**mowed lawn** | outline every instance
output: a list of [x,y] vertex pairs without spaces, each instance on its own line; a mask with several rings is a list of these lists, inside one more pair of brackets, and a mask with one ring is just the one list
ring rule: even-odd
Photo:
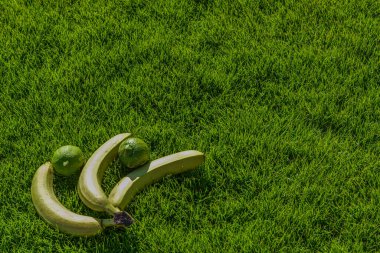
[[[0,252],[380,252],[380,2],[371,0],[321,1],[179,0],[77,1],[73,0],[41,1],[2,0],[0,4]],[[142,191],[127,208],[138,222],[125,231],[110,229],[94,237],[80,238],[60,233],[46,224],[37,214],[31,200],[30,186],[35,170],[49,159],[58,147],[69,144],[79,146],[88,158],[103,143],[113,136],[123,132],[131,132],[146,141],[151,148],[151,160],[190,148],[205,152],[206,160],[197,170],[180,175],[165,178]],[[55,176],[54,181],[56,193],[60,201],[72,211],[96,217],[108,217],[102,213],[91,211],[80,200],[76,191],[77,175],[68,178]],[[103,185],[107,194],[126,172],[116,161],[106,172]]]

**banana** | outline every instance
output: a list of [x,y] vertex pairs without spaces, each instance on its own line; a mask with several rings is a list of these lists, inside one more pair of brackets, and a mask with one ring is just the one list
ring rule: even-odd
[[204,162],[205,158],[203,153],[193,150],[188,150],[163,157],[150,162],[136,169],[120,180],[117,185],[113,188],[109,196],[109,202],[114,206],[124,210],[127,205],[137,193],[143,189],[146,186],[153,183],[158,180],[167,175],[182,173],[194,169],[202,163]]
[[100,233],[106,227],[119,225],[112,219],[98,219],[88,216],[77,214],[69,210],[60,203],[55,194],[53,188],[53,168],[51,162],[47,162],[39,167],[34,176],[32,181],[31,192],[33,203],[38,213],[47,223],[61,231],[66,233],[78,236],[91,236]]
[[119,144],[132,135],[129,133],[122,133],[113,137],[106,142],[94,152],[85,165],[80,175],[77,189],[80,197],[86,206],[96,211],[104,211],[112,215],[121,217],[126,215],[129,217],[123,217],[126,218],[133,219],[126,212],[122,212],[110,203],[105,193],[101,187],[102,178],[105,170],[116,157],[118,152]]

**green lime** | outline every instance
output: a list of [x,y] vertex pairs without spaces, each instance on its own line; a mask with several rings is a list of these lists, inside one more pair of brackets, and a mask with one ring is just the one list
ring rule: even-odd
[[127,167],[132,169],[142,165],[149,161],[150,155],[150,150],[147,144],[142,140],[138,138],[132,137],[131,137],[122,142],[119,147],[118,153],[120,161],[123,165]]
[[70,145],[66,145],[61,147],[55,151],[51,160],[54,169],[57,173],[62,175],[67,176],[74,174],[80,170],[84,164],[85,163],[85,159],[83,153],[79,147],[74,146]]

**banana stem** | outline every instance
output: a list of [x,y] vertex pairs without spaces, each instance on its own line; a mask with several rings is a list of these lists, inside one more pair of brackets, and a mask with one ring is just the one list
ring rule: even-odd
[[128,213],[124,211],[121,211],[114,214],[114,219],[113,219],[116,225],[126,227],[132,225],[134,222],[134,220],[132,216]]
[[115,207],[111,204],[110,203],[106,205],[104,209],[104,211],[113,216],[115,213],[120,212],[120,209],[119,209]]
[[134,220],[132,216],[128,213],[124,211],[120,211],[120,212],[115,213],[113,218],[109,219],[103,219],[101,220],[101,224],[103,228],[110,227],[127,227],[133,224],[134,222]]
[[105,209],[107,213],[113,216],[113,224],[117,226],[127,227],[134,223],[134,219],[133,218],[128,212],[124,211],[122,211],[118,208],[110,204],[108,204]]
[[103,228],[115,226],[116,224],[114,220],[115,219],[102,219],[101,222],[101,224]]

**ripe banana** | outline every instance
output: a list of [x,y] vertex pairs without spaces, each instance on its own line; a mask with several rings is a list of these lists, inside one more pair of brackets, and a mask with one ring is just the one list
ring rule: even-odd
[[104,211],[112,215],[118,216],[127,215],[129,219],[133,219],[125,212],[122,212],[110,203],[105,193],[101,187],[102,180],[105,170],[116,157],[118,153],[118,150],[120,143],[132,135],[129,133],[122,133],[113,137],[96,150],[86,163],[80,175],[78,185],[78,192],[81,199],[86,206],[96,211]]
[[101,232],[106,227],[117,225],[113,219],[98,219],[88,216],[77,214],[69,210],[61,204],[54,193],[53,186],[53,168],[51,162],[47,162],[39,167],[35,174],[33,179],[31,189],[32,200],[37,211],[47,223],[63,232],[78,236],[90,236]]
[[118,184],[113,188],[109,196],[109,202],[113,205],[123,210],[136,194],[146,186],[153,183],[158,180],[167,175],[182,173],[194,169],[202,163],[205,158],[203,153],[193,150],[188,150],[163,157],[150,162],[136,169],[120,180]]

